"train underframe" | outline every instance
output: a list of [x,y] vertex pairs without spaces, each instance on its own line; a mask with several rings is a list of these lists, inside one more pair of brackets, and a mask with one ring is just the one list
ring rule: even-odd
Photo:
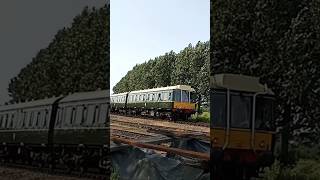
[[121,108],[112,108],[111,111],[113,113],[121,114],[125,115],[136,116],[141,116],[153,118],[168,119],[175,121],[178,120],[189,120],[191,119],[191,115],[195,113],[193,110],[185,109],[159,109],[161,108],[156,109],[156,108],[151,109],[127,108],[129,109]]
[[274,161],[274,157],[272,153],[267,151],[254,152],[251,150],[226,150],[224,151],[220,149],[213,149],[211,152],[211,174],[215,180],[230,179],[249,180],[253,177],[258,178],[260,173],[263,172],[264,167],[270,167]]
[[25,144],[22,143],[18,144],[0,144],[0,162],[5,164],[8,163],[21,164],[25,165],[36,166],[40,168],[48,168],[52,170],[59,169],[67,170],[69,172],[77,172],[84,173],[90,170],[91,171],[98,172],[103,174],[107,174],[110,170],[110,165],[108,159],[108,148],[106,147],[95,146],[75,145],[61,145],[52,147],[42,144],[43,145]]

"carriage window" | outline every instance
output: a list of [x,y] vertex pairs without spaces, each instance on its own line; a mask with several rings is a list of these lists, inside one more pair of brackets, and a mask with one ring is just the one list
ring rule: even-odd
[[5,115],[4,113],[1,117],[0,122],[0,128],[4,128],[5,120]]
[[95,112],[95,105],[90,104],[90,105],[87,106],[87,114],[86,118],[87,117],[85,122],[83,123],[87,126],[91,126],[93,124],[93,120]]
[[25,127],[26,122],[27,118],[27,113],[25,111],[23,114],[22,126],[20,127]]
[[169,92],[168,96],[168,100],[171,101],[173,100],[173,92]]
[[0,115],[0,128],[2,128],[3,115]]
[[95,107],[93,120],[92,124],[94,124],[98,121],[99,117],[99,106],[98,105]]
[[30,128],[31,128],[34,114],[34,112],[31,112],[30,115],[28,126]]
[[43,127],[46,128],[47,126],[48,110],[45,110],[44,120]]
[[168,92],[164,92],[162,93],[163,101],[168,101]]
[[38,112],[37,115],[35,125],[35,127],[38,127],[39,123],[40,116],[40,112]]
[[74,124],[77,125],[81,125],[82,123],[83,117],[84,105],[80,106],[77,106],[75,112],[75,116],[77,116],[73,119],[75,120]]
[[99,119],[99,126],[105,126],[107,121],[107,117],[108,105],[106,104],[102,104],[100,108]]
[[55,127],[59,127],[57,126],[61,125],[60,122],[60,107],[58,107],[56,117],[55,123]]
[[2,127],[6,128],[7,127],[8,119],[8,114],[6,114],[5,121],[4,122],[4,126]]
[[86,106],[83,106],[82,117],[81,124],[80,125],[84,124],[87,118],[88,111]]
[[227,105],[226,100],[226,94],[222,93],[214,93],[212,97],[210,98],[212,106],[212,112],[213,112],[211,125],[214,127],[225,127],[226,125],[226,109]]
[[252,97],[246,96],[239,94],[241,95],[231,95],[231,127],[236,128],[250,128],[251,117],[252,111]]
[[7,116],[6,125],[5,123],[5,128],[9,128],[11,118],[10,120],[10,116],[11,117],[9,113]]
[[182,102],[181,101],[181,90],[174,90],[174,101]]
[[271,130],[273,129],[271,124],[273,120],[273,111],[274,107],[273,103],[273,99],[269,98],[257,97],[256,102],[256,113],[255,124],[255,128],[261,130]]
[[157,101],[162,101],[161,93],[158,93],[158,96]]
[[185,90],[182,90],[182,102],[189,102],[189,92]]
[[11,121],[9,127],[9,128],[13,128],[14,118],[15,117],[13,113],[11,116]]
[[70,121],[70,125],[72,125],[76,116],[75,112],[75,108],[72,108],[71,116]]

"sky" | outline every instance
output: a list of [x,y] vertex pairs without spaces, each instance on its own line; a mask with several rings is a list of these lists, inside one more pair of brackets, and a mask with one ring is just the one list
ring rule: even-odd
[[75,16],[81,13],[82,9],[86,6],[93,7],[91,6],[102,7],[106,2],[106,0],[26,0],[1,0],[0,3],[0,78],[0,105],[9,100],[9,98],[7,90],[10,79],[16,76],[22,68],[32,61],[32,59],[40,49],[47,47],[58,30],[70,25]]
[[189,43],[194,45],[199,41],[208,41],[210,37],[210,0],[111,0],[110,3],[110,61],[110,84],[111,90],[116,83],[120,81],[123,76],[137,64],[139,64],[171,51],[178,52],[187,47]]

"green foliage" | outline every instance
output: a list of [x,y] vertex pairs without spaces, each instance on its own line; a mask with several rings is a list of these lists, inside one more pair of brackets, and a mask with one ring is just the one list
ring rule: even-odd
[[289,139],[305,143],[311,142],[315,140],[319,140],[320,128],[320,63],[319,59],[320,45],[320,4],[319,0],[295,0],[291,1],[281,0],[241,0],[237,1],[225,0],[216,0],[211,2],[211,38],[210,47],[211,57],[210,68],[211,74],[222,73],[237,73],[261,77],[261,81],[267,84],[274,91],[276,98],[277,108],[275,125],[283,129],[283,132],[288,132],[288,136],[282,136],[285,138],[284,143]]
[[280,163],[277,161],[271,168],[267,169],[263,176],[264,178],[262,179],[267,180],[318,180],[320,176],[320,170],[319,172],[320,165],[320,161],[316,160],[308,159],[303,159],[298,161],[296,165],[292,167],[281,168]]
[[111,177],[110,175],[110,180],[119,180],[120,178],[119,171],[116,169],[112,168]]
[[109,88],[109,56],[109,5],[99,9],[91,8],[93,9],[84,8],[81,14],[74,18],[71,27],[59,30],[48,47],[39,51],[30,64],[23,68],[17,76],[11,79],[8,89],[10,95],[12,99],[11,102],[16,102],[34,99],[41,99],[46,97],[55,96],[72,92],[97,90],[98,88],[105,89]]
[[176,54],[172,51],[163,55],[150,60],[147,62],[137,65],[130,71],[117,83],[113,89],[114,93],[118,93],[136,90],[152,88],[158,87],[162,87],[181,84],[187,85],[191,85],[195,89],[197,93],[201,95],[204,101],[208,101],[209,95],[209,42],[199,42],[194,46],[190,45],[180,52]]
[[210,121],[210,112],[202,112],[204,113],[192,115],[192,121],[199,122],[204,122],[209,123]]

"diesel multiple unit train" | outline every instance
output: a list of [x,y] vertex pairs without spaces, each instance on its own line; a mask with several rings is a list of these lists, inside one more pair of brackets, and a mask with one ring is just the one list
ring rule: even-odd
[[273,163],[273,151],[275,136],[274,128],[269,123],[273,121],[274,115],[274,96],[272,91],[266,86],[260,84],[258,78],[248,76],[232,74],[218,74],[210,77],[210,91],[211,131],[211,145],[212,143],[211,159],[213,163],[212,173],[215,176],[224,176],[230,174],[237,174],[237,177],[249,178],[257,175],[259,169],[264,167],[269,166]]
[[108,90],[99,90],[99,91],[75,93],[62,97],[57,97],[15,104],[0,106],[0,160],[3,162],[8,162],[25,163],[53,168],[62,166],[70,170],[84,170],[95,167],[100,170],[107,170],[107,153],[109,146],[109,109],[110,103]]
[[196,112],[195,90],[189,86],[185,85],[176,85],[178,86],[173,86],[157,88],[135,91],[134,91],[111,95],[111,112],[114,112],[128,114],[150,116],[155,117],[159,117],[163,118],[168,117],[172,119],[187,119]]

